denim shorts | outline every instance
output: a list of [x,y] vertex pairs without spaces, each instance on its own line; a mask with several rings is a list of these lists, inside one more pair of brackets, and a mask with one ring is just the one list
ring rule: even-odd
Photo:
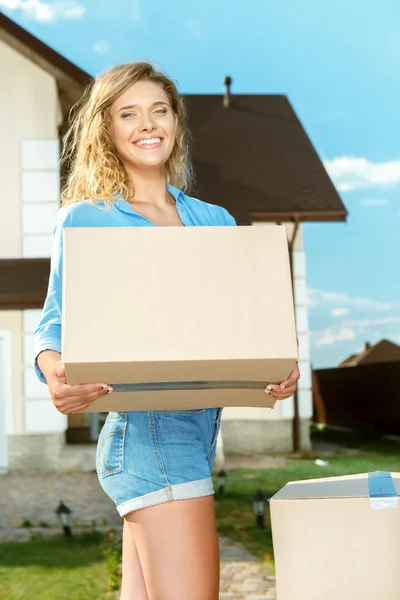
[[222,408],[207,408],[194,410],[139,412],[109,412],[99,436],[96,455],[96,469],[101,487],[113,501],[121,517],[135,510],[169,501],[200,497],[215,494],[211,474],[216,452],[216,445],[221,422]]

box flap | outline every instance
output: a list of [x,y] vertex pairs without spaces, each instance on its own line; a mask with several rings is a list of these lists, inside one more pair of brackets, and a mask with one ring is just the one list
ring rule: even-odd
[[400,496],[400,473],[392,473],[376,472],[376,473],[352,475],[348,476],[291,482],[287,484],[276,494],[270,500],[282,500],[338,498],[363,498]]

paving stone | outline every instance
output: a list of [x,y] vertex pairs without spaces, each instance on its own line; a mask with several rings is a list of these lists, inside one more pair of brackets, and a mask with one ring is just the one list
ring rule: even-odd
[[[273,576],[265,566],[255,557],[248,552],[243,546],[226,538],[220,538],[221,571],[220,600],[273,600],[276,596]],[[271,579],[269,582],[267,578]]]

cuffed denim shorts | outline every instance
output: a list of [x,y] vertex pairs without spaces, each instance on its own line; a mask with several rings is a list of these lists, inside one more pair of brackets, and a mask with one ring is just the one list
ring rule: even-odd
[[119,513],[122,517],[135,510],[170,501],[200,497],[215,494],[211,474],[216,452],[216,445],[221,422],[222,408],[195,409],[194,410],[141,412],[109,412],[99,437],[96,455],[96,469],[101,487],[114,502]]

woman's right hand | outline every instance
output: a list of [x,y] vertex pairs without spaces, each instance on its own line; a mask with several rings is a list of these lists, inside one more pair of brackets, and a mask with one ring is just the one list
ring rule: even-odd
[[97,383],[73,385],[68,385],[66,377],[65,368],[63,364],[59,362],[55,368],[54,376],[49,378],[48,385],[50,393],[53,403],[57,410],[63,414],[68,414],[81,411],[86,408],[95,400],[113,391],[111,386],[105,383]]

